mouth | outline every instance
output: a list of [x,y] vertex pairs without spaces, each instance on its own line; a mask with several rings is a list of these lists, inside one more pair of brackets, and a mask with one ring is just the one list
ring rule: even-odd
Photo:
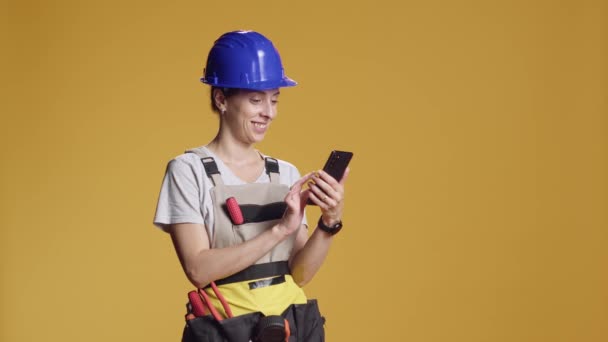
[[266,134],[267,129],[268,131],[268,127],[270,124],[270,122],[265,122],[251,121],[251,123],[253,127],[253,133],[261,136]]
[[261,129],[265,129],[267,127],[267,123],[253,122],[252,122],[255,127]]
[[252,121],[253,127],[253,131],[257,134],[265,134],[266,130],[268,129],[269,123],[267,122],[258,122]]

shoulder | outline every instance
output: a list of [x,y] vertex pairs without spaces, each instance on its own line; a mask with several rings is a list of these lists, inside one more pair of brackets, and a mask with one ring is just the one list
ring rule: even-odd
[[193,153],[184,153],[175,157],[168,162],[166,170],[167,174],[187,176],[195,176],[199,174],[202,169],[202,164],[199,157]]
[[175,157],[168,162],[168,165],[170,165],[174,167],[190,167],[199,166],[200,163],[201,165],[200,157],[193,153],[184,153]]

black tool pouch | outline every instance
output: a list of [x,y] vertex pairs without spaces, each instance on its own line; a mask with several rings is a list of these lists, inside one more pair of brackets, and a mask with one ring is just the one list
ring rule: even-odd
[[317,301],[313,299],[314,300],[308,300],[307,304],[294,304],[289,306],[282,315],[289,322],[291,333],[289,342],[325,342],[324,329],[325,318],[320,313]]
[[[182,342],[248,342],[255,338],[259,323],[263,316],[260,312],[256,312],[218,321],[210,315],[199,317],[188,320],[183,333]],[[288,342],[324,342],[324,328],[325,318],[321,316],[316,300],[309,300],[307,304],[297,304],[291,305],[280,315],[288,321],[291,334]]]

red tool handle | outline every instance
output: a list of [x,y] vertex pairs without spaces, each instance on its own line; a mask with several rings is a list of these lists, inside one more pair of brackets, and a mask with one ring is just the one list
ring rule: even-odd
[[[217,310],[212,304],[206,292],[202,288],[197,290],[200,295],[199,299],[201,299],[203,303],[209,310],[214,318],[218,321],[224,320],[220,314]],[[211,286],[216,296],[219,300],[228,318],[234,317],[229,305],[217,287],[215,282],[211,282]]]
[[189,300],[192,307],[192,313],[193,313],[195,317],[200,317],[206,315],[205,305],[204,304],[200,296],[197,291],[189,291],[188,296]]
[[229,214],[232,221],[234,225],[240,225],[244,223],[244,218],[242,212],[238,203],[234,197],[231,197],[226,200],[226,204],[228,211]]
[[229,305],[217,287],[215,283],[216,282],[211,282],[211,286],[214,292],[220,301],[228,317],[231,318],[233,317],[233,314]]
[[198,291],[201,296],[202,299],[209,309],[213,317],[218,321],[222,321],[223,319],[222,317],[217,310],[211,303],[209,298],[207,294],[203,289],[199,289]]
[[286,334],[285,342],[289,342],[289,338],[291,334],[289,322],[287,319],[284,319],[285,324],[285,328]]

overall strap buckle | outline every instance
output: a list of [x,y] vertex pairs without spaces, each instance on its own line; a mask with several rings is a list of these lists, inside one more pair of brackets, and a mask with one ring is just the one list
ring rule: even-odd
[[201,161],[208,177],[211,179],[215,186],[217,186],[223,184],[219,170],[217,165],[213,157],[203,157],[205,158],[201,158]]
[[218,167],[213,157],[210,156],[200,148],[188,150],[184,153],[193,153],[200,157],[205,171],[207,175],[211,180],[215,186],[222,185],[223,183]]
[[280,180],[280,176],[279,167],[278,161],[274,158],[270,157],[265,157],[265,165],[266,171],[269,176],[271,183],[275,184],[279,184]]

